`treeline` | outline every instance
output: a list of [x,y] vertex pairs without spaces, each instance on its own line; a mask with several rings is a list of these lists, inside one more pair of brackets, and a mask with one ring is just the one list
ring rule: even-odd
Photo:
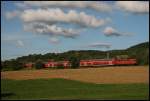
[[102,59],[107,58],[107,54],[110,53],[109,58],[113,58],[120,55],[128,55],[128,57],[132,58],[136,58],[138,62],[138,65],[148,65],[149,63],[149,42],[145,42],[134,46],[127,49],[121,50],[102,51],[96,50],[87,50],[71,51],[66,52],[62,53],[48,53],[43,55],[41,54],[31,54],[27,56],[18,57],[17,59],[13,59],[4,61],[1,61],[1,66],[3,70],[6,69],[13,70],[17,70],[21,68],[22,68],[23,64],[30,62],[36,63],[39,60],[43,62],[46,62],[52,59],[55,61],[68,60],[75,59],[75,58],[79,60],[84,59]]

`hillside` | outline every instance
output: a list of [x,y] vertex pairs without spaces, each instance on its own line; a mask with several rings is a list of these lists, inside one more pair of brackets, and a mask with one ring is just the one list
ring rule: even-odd
[[146,43],[142,43],[131,47],[127,49],[128,53],[131,57],[135,57],[138,61],[140,65],[149,64],[149,42],[144,42]]
[[123,50],[114,50],[108,51],[92,50],[88,50],[70,51],[62,53],[48,53],[43,55],[39,54],[34,54],[26,56],[19,57],[16,59],[8,60],[1,62],[3,68],[6,67],[4,68],[10,67],[14,67],[20,63],[35,62],[39,60],[44,61],[42,62],[50,61],[48,60],[52,59],[56,61],[63,60],[67,60],[72,57],[77,57],[79,59],[101,59],[106,58],[108,52],[109,54],[110,52],[110,58],[113,58],[120,55],[127,55],[132,58],[136,58],[138,61],[138,65],[145,65],[149,64],[149,42],[143,42],[145,43],[141,43],[137,45],[135,45]]
[[111,55],[111,57],[114,57],[118,55],[127,55],[132,58],[136,58],[138,62],[139,65],[144,65],[149,64],[149,42],[143,42],[145,43],[141,43],[130,47],[124,50],[115,50],[109,51]]

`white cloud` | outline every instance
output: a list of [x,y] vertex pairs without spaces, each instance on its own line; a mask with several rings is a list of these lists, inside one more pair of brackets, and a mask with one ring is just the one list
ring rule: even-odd
[[117,30],[114,28],[110,27],[106,27],[103,31],[104,35],[109,36],[129,36],[133,34],[131,33],[121,32]]
[[21,15],[22,20],[25,22],[41,21],[43,21],[51,23],[62,22],[69,23],[73,23],[82,25],[88,27],[98,27],[103,25],[106,24],[107,20],[101,19],[97,19],[93,16],[85,14],[87,13],[82,12],[78,13],[74,10],[70,10],[68,13],[64,13],[61,9],[57,8],[55,9],[42,9],[32,10],[34,9],[25,10]]
[[60,43],[60,40],[59,39],[55,37],[51,37],[49,40],[50,43],[56,44]]
[[103,33],[107,36],[121,36],[123,34],[120,33],[115,29],[111,27],[106,27],[103,32],[105,32]]
[[95,43],[89,44],[88,47],[92,47],[103,48],[110,48],[111,46],[111,44],[107,43],[97,42]]
[[24,45],[23,41],[19,40],[17,40],[17,46],[21,47],[25,46]]
[[143,13],[144,14],[149,13],[149,1],[117,1],[116,4],[116,6],[122,10],[127,11],[133,13],[141,13],[139,14]]
[[61,10],[62,9],[56,8],[58,9],[35,9],[37,10],[31,9],[25,10],[20,16],[24,23],[24,27],[26,31],[29,31],[41,34],[51,35],[62,36],[70,38],[73,38],[79,35],[79,34],[82,29],[78,29],[66,28],[58,27],[58,25],[57,24],[61,22],[68,24],[72,23],[74,24],[83,26],[88,27],[98,27],[103,25],[107,23],[111,19],[105,18],[107,19],[98,19],[93,16],[87,14],[83,12],[78,13],[74,10],[71,10],[66,13]]
[[24,1],[24,5],[28,6],[41,7],[45,7],[43,8],[48,7],[53,7],[51,6],[55,7],[53,6],[57,7],[61,7],[74,8],[83,8],[81,9],[86,8],[92,9],[97,11],[110,12],[112,9],[111,5],[109,5],[106,3],[102,1]]
[[57,24],[61,23],[70,24],[75,24],[80,26],[84,26],[85,28],[89,27],[93,27],[93,28],[102,26],[106,24],[111,19],[105,18],[107,19],[98,19],[95,17],[91,15],[89,15],[84,12],[79,12],[79,13],[74,10],[70,10],[67,12],[66,13],[59,8],[55,8],[51,9],[28,9],[24,10],[21,12],[18,11],[10,12],[7,14],[5,15],[9,18],[12,18],[17,16],[18,17],[23,21],[24,27],[26,31],[29,31],[41,34],[55,35],[62,36],[70,38],[73,38],[79,35],[79,34],[82,29],[76,29],[59,27],[58,26]]
[[[83,27],[86,28],[90,27],[94,28],[102,26],[109,22],[110,22],[110,20],[109,18],[103,19],[97,19],[95,16],[87,14],[84,12],[78,12],[74,10],[70,10],[67,12],[62,11],[60,8],[51,8],[43,9],[39,8],[35,9],[32,8],[34,6],[40,6],[38,7],[46,6],[50,7],[48,6],[61,7],[59,6],[66,7],[73,7],[86,8],[90,8],[100,10],[104,10],[108,9],[104,2],[72,2],[68,1],[64,2],[59,2],[39,1],[36,2],[32,1],[26,2],[26,1],[23,3],[16,3],[17,7],[28,8],[28,6],[28,5],[33,6],[31,7],[29,7],[31,9],[23,9],[21,13],[21,11],[8,12],[6,13],[6,17],[9,19],[16,17],[18,17],[22,20],[24,27],[25,31],[28,31],[33,32],[38,34],[60,36],[71,38],[76,38],[74,37],[78,36],[81,31]],[[74,24],[79,26],[83,26],[81,29],[65,28],[59,26],[60,23],[69,24]],[[99,4],[100,6],[100,7],[98,6]]]
[[43,23],[36,22],[32,23],[28,23],[24,25],[24,29],[27,31],[30,31],[35,33],[44,34],[42,35],[46,34],[44,35],[50,35],[61,36],[73,38],[77,36],[80,31],[78,30],[74,30],[70,28],[69,29],[65,29],[61,27],[59,27],[55,25],[50,25]]

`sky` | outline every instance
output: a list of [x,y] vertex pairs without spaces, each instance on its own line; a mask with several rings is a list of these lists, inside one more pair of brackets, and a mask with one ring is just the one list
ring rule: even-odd
[[60,53],[72,50],[100,50],[104,51],[108,50],[125,49],[130,47],[130,46],[138,44],[144,42],[149,41],[149,1],[2,1],[1,4],[1,59],[4,60],[11,59],[32,54]]

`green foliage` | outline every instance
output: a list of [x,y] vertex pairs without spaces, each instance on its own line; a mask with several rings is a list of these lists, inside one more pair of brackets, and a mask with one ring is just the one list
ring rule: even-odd
[[19,62],[15,61],[13,65],[14,65],[13,68],[14,66],[13,70],[19,70],[23,68],[22,64],[23,66],[23,64]]
[[59,69],[64,69],[64,68],[63,64],[58,64],[56,68]]
[[42,69],[43,67],[43,62],[41,61],[37,61],[35,65],[35,68],[38,69]]
[[73,69],[79,68],[79,66],[80,60],[76,57],[72,57],[68,60],[71,62],[71,68],[75,68]]
[[139,65],[145,65],[149,64],[149,42],[145,43],[142,43],[138,45],[131,47],[126,50],[128,50],[128,54],[132,57],[135,57],[137,60]]
[[1,99],[4,100],[8,100],[6,99],[13,100],[25,100],[29,99],[36,100],[45,100],[64,99],[69,99],[80,100],[84,99],[85,100],[89,99],[110,100],[148,100],[149,98],[149,84],[98,84],[86,83],[77,81],[62,79],[38,79],[36,80],[1,80]]
[[5,70],[19,70],[23,68],[23,63],[22,63],[19,61],[13,60],[9,60],[11,61],[7,61],[1,62],[1,66],[2,68],[0,69]]

